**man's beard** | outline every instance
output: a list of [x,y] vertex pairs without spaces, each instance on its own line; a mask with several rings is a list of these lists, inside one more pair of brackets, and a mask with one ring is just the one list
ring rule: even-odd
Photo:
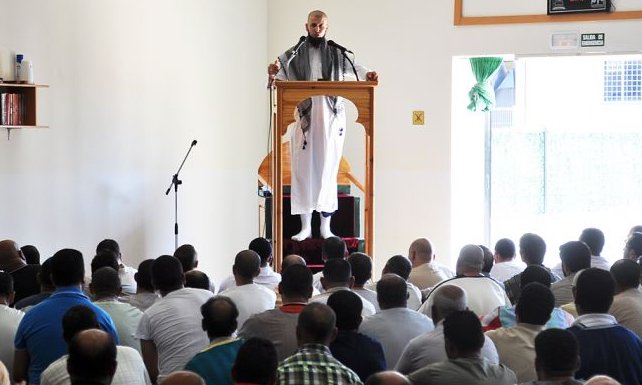
[[308,35],[307,38],[307,40],[312,47],[318,48],[321,44],[325,42],[325,37],[314,37],[310,35]]

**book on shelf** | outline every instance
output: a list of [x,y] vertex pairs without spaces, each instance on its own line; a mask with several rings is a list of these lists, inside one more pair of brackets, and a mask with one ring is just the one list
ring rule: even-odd
[[2,93],[0,96],[0,125],[9,126],[19,126],[25,124],[25,115],[26,109],[24,105],[24,97],[22,94],[14,93]]

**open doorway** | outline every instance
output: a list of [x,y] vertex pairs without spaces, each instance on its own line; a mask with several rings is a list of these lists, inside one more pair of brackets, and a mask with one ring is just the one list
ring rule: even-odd
[[[505,70],[510,73],[509,81],[498,84],[498,107],[489,113],[470,113],[465,110],[465,94],[473,83],[467,58],[455,59],[453,63],[453,210],[456,216],[473,216],[474,229],[463,224],[464,233],[454,227],[453,232],[457,238],[466,236],[492,246],[500,238],[508,237],[516,242],[524,232],[539,233],[547,242],[548,250],[545,263],[552,266],[559,261],[558,247],[564,242],[577,239],[583,228],[596,226],[606,234],[606,244],[602,255],[611,261],[621,258],[623,242],[631,226],[642,224],[642,97],[642,55],[601,55],[597,56],[533,57],[508,60]],[[464,190],[473,188],[481,198],[464,200],[467,194]],[[454,223],[465,223],[461,219],[455,218]]]

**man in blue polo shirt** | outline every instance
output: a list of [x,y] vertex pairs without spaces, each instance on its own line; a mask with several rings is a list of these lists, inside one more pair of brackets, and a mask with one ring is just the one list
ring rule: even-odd
[[41,372],[51,363],[66,353],[67,347],[63,338],[62,319],[67,310],[76,305],[84,305],[90,307],[96,314],[98,322],[102,329],[109,333],[118,345],[118,336],[113,321],[105,311],[94,305],[81,289],[84,279],[84,263],[82,254],[78,250],[68,249],[63,249],[53,255],[51,269],[51,277],[56,289],[50,297],[31,309],[25,316],[21,322],[16,333],[15,341],[14,378],[16,382],[27,381],[28,384],[39,385]]

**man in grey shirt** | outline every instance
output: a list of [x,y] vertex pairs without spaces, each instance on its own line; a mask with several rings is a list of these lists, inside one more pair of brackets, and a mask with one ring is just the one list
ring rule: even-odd
[[462,384],[473,385],[514,385],[517,380],[515,374],[505,366],[492,363],[481,356],[481,349],[484,343],[484,336],[480,322],[475,313],[468,311],[455,311],[447,316],[444,322],[444,332],[445,344],[448,360],[427,366],[410,374],[408,378],[413,385],[458,385]]

